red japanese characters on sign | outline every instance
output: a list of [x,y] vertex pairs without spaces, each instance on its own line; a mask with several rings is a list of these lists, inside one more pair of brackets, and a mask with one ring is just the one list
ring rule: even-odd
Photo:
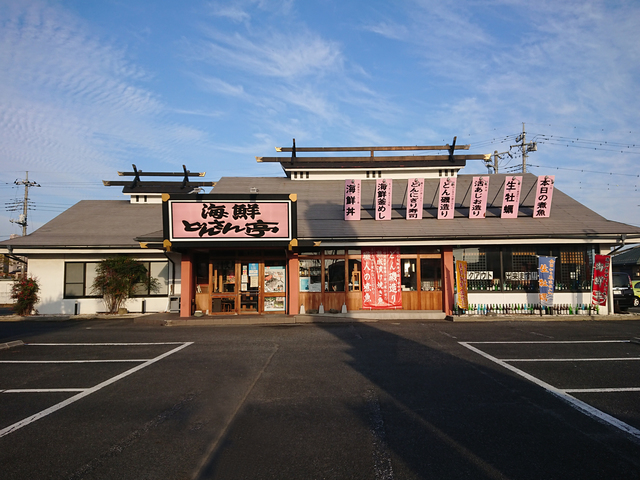
[[519,204],[522,181],[522,176],[516,176],[510,177],[508,175],[505,179],[504,193],[501,214],[501,218],[518,218],[518,213]]
[[361,204],[361,181],[357,179],[355,180],[345,180],[344,207],[344,220],[360,220]]
[[453,219],[455,212],[456,184],[456,178],[447,177],[445,178],[440,178],[438,212],[437,219]]
[[406,205],[407,205],[406,214],[406,220],[417,219],[423,219],[423,206],[424,184],[424,179],[415,178],[413,179],[408,179]]
[[489,176],[485,176],[481,177],[473,177],[471,192],[471,197],[469,214],[469,218],[485,218],[486,214],[486,209],[488,194],[489,180]]
[[551,205],[554,187],[555,176],[539,176],[537,179],[537,185],[533,218],[546,218],[550,216]]
[[375,219],[378,220],[391,220],[392,212],[392,180],[382,179],[376,180]]
[[398,247],[362,247],[362,309],[391,309],[402,308],[402,300],[400,266],[400,251]]
[[596,254],[594,260],[594,264],[592,286],[592,304],[602,306],[606,306],[606,303],[609,290],[609,280],[610,260],[610,256],[606,255],[600,255]]

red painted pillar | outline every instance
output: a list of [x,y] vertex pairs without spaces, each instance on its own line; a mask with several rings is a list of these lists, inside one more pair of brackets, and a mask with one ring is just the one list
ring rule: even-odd
[[191,255],[187,254],[183,254],[181,260],[181,298],[180,317],[189,317],[192,315],[191,306],[193,301],[195,301],[195,294],[194,269]]
[[453,253],[453,247],[443,247],[442,251],[443,265],[443,288],[444,292],[443,299],[443,310],[446,315],[453,315],[455,279],[455,269]]
[[288,309],[288,315],[295,315],[299,313],[299,262],[297,253],[289,252],[288,257],[288,263],[287,268],[289,289],[288,298],[289,296]]

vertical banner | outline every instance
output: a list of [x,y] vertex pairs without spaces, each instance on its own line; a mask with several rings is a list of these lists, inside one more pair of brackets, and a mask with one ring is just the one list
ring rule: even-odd
[[544,256],[538,256],[538,277],[540,305],[550,307],[553,305],[553,299],[555,279],[555,265],[556,257]]
[[488,194],[489,176],[484,176],[482,177],[473,177],[472,185],[471,204],[470,202],[469,218],[485,218],[486,214],[486,209]]
[[438,219],[453,219],[455,212],[456,184],[456,179],[451,177],[440,178],[438,210]]
[[534,210],[534,218],[548,218],[550,215],[551,205],[554,187],[555,176],[538,176]]
[[400,254],[399,247],[362,247],[362,309],[391,309],[402,308],[402,300],[400,266]]
[[424,179],[413,178],[415,179],[408,179],[406,205],[407,205],[406,216],[406,220],[415,219],[422,219],[423,215]]
[[460,261],[456,260],[456,273],[457,295],[457,304],[459,308],[464,310],[468,310],[468,294],[467,271],[467,261]]
[[606,306],[606,303],[609,291],[609,282],[610,260],[611,257],[607,255],[595,255],[594,262],[594,267],[592,279],[592,304],[595,305]]
[[354,180],[345,180],[344,210],[344,220],[360,220],[361,202],[361,184],[359,179]]
[[501,218],[517,218],[521,190],[522,178],[521,176],[515,176],[511,177],[505,177],[505,183],[503,201],[502,205]]
[[375,220],[391,220],[392,208],[392,180],[382,179],[378,179],[376,182],[376,198],[375,202],[376,206]]

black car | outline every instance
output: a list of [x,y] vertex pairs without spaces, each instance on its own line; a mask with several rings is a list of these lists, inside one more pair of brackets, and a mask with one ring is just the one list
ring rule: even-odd
[[613,272],[612,277],[612,288],[614,299],[614,306],[616,310],[626,310],[634,305],[634,293],[629,275],[627,273],[619,272]]

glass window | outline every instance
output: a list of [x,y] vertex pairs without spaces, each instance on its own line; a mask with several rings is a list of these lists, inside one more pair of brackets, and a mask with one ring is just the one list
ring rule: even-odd
[[326,256],[330,256],[343,255],[345,254],[345,250],[343,249],[325,249],[324,253],[325,253]]
[[417,280],[416,259],[402,259],[401,262],[402,287],[402,291],[417,291]]
[[362,283],[361,274],[362,270],[361,261],[359,260],[351,259],[348,261],[349,269],[348,267],[349,277],[348,275],[349,283],[349,291],[360,291]]
[[321,292],[321,259],[301,259],[299,263],[300,292]]
[[515,290],[519,291],[538,292],[538,262],[535,247],[527,246],[522,247],[507,247],[503,253],[504,279],[504,290],[507,291]]
[[345,261],[342,259],[325,259],[325,292],[345,292]]
[[213,284],[213,293],[231,293],[235,292],[236,281],[235,268],[235,261],[225,260],[219,260],[212,262],[213,272],[213,276],[212,280]]
[[85,263],[65,263],[65,279],[64,294],[65,298],[83,297],[85,290],[84,281]]
[[573,247],[573,249],[562,247],[560,250],[559,267],[556,271],[556,291],[568,290],[575,291],[587,291],[591,289],[591,271],[589,257],[586,248]]
[[421,291],[442,291],[442,286],[441,259],[420,259],[421,281]]
[[264,268],[264,293],[281,293],[286,291],[286,283],[285,266],[283,262],[272,262],[266,261]]
[[454,259],[467,262],[468,278],[468,291],[496,291],[501,290],[500,278],[501,280],[500,252],[498,247],[473,247],[469,248],[453,249]]
[[147,272],[147,278],[151,277],[156,279],[158,283],[158,289],[151,291],[148,285],[141,283],[135,285],[133,296],[142,296],[167,295],[168,291],[168,262],[138,262],[143,264]]

